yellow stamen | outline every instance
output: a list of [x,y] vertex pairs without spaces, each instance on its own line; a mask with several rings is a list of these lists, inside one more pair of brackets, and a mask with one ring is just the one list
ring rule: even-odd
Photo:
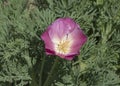
[[68,52],[70,47],[70,41],[66,40],[62,41],[60,41],[57,47],[57,49],[59,52],[64,54]]

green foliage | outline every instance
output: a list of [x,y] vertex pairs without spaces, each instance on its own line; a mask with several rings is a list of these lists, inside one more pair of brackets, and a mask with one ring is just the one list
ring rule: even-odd
[[[62,0],[1,0],[0,3],[0,85],[3,86],[42,86],[45,82],[50,74],[53,76],[51,80],[49,80],[50,86],[120,86],[120,4],[119,0]],[[88,40],[86,44],[82,48],[80,51],[80,55],[76,57],[73,61],[60,60],[57,67],[53,72],[53,74],[49,72],[53,66],[54,61],[55,57],[53,56],[46,56],[44,52],[44,45],[40,38],[41,33],[46,29],[48,25],[52,23],[56,19],[60,17],[70,17],[74,19],[78,23],[88,36]]]

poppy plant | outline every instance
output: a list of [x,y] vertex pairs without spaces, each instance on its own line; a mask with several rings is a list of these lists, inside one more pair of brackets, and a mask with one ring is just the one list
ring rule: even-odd
[[44,41],[45,45],[46,54],[49,55],[56,55],[60,57],[68,60],[72,60],[75,56],[79,54],[80,49],[87,40],[87,37],[80,28],[80,26],[70,18],[58,18],[58,19],[54,21],[51,25],[48,26],[46,30],[41,36],[42,40]]

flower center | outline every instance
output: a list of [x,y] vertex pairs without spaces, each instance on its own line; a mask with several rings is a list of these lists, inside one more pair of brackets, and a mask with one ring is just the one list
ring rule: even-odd
[[58,45],[57,44],[57,49],[59,53],[65,54],[68,53],[70,46],[70,41],[68,40],[63,40],[65,41],[60,41]]

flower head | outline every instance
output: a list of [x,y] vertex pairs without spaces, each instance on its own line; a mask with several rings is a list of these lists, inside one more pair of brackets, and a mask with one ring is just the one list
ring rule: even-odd
[[79,54],[79,51],[83,44],[87,41],[87,37],[80,28],[78,24],[74,22],[71,18],[59,18],[50,25],[48,27],[45,32],[41,35],[41,37],[45,44],[46,54],[49,55],[56,55],[60,57],[68,60],[72,60],[74,57],[75,56]]

